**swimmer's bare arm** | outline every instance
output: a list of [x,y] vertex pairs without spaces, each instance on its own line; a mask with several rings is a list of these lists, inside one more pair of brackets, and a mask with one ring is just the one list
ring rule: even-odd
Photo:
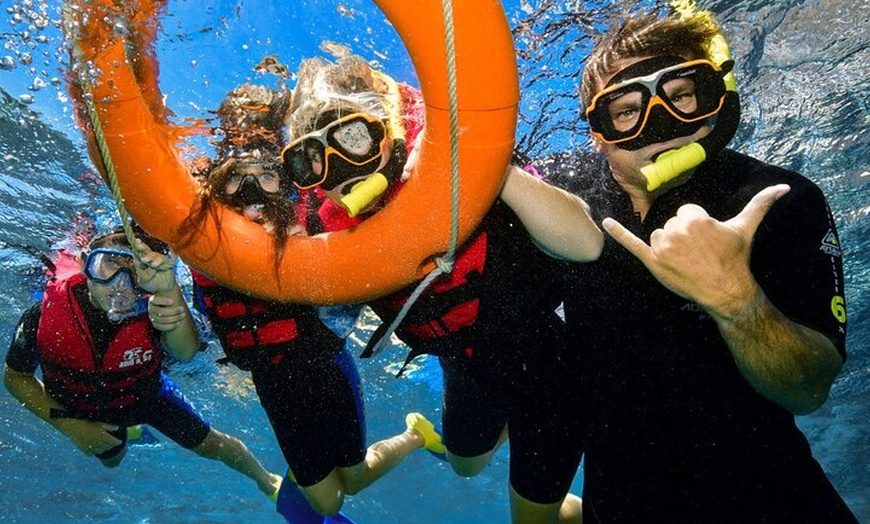
[[151,250],[144,242],[136,238],[136,269],[141,287],[152,294],[148,302],[148,314],[153,327],[161,332],[161,341],[165,349],[176,358],[183,361],[190,360],[197,352],[200,346],[199,336],[195,323],[175,277],[175,263],[178,255],[167,256]]
[[769,301],[750,271],[749,258],[753,238],[759,224],[775,201],[790,190],[787,185],[771,186],[757,194],[738,216],[724,222],[713,219],[698,205],[685,205],[660,229],[652,233],[649,246],[612,219],[603,221],[606,231],[642,261],[654,276],[671,291],[701,305],[716,322],[743,376],[757,392],[795,414],[807,414],[822,405],[843,362],[832,341],[819,332],[791,321]]
[[500,195],[501,199],[516,213],[529,233],[541,249],[554,257],[574,261],[588,261],[596,259],[600,255],[603,245],[603,235],[590,216],[588,204],[579,197],[545,182],[516,166],[509,166]]
[[4,370],[4,384],[7,389],[24,407],[68,437],[78,449],[88,455],[102,453],[120,444],[120,440],[113,436],[108,432],[117,430],[118,426],[106,423],[70,418],[51,418],[51,409],[61,410],[65,407],[55,401],[46,391],[42,382],[32,373],[19,372],[5,365]]

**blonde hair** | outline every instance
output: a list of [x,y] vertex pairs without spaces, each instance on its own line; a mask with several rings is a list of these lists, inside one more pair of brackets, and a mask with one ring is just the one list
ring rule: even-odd
[[388,87],[361,57],[354,55],[341,58],[336,64],[320,58],[306,59],[301,63],[297,77],[297,84],[294,90],[291,108],[285,122],[289,142],[322,127],[337,118],[357,112],[363,112],[382,119],[389,119],[391,110],[388,98]]
[[688,60],[707,57],[709,45],[714,37],[722,31],[709,11],[701,11],[692,13],[674,14],[664,17],[656,13],[646,13],[638,15],[628,15],[620,22],[615,24],[598,40],[588,58],[581,80],[580,97],[584,108],[589,106],[601,80],[618,72],[617,62],[632,58],[662,56],[678,56]]

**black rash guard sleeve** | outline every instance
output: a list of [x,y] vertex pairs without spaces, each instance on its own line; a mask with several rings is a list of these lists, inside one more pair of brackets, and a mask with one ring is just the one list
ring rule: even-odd
[[846,315],[844,299],[844,282],[841,249],[834,220],[822,193],[814,184],[793,184],[792,191],[781,198],[771,209],[757,231],[751,264],[753,271],[772,303],[791,320],[824,334],[832,341],[845,361]]
[[35,373],[39,363],[36,342],[37,330],[41,314],[41,303],[34,304],[23,313],[15,329],[5,361],[8,367],[20,373]]

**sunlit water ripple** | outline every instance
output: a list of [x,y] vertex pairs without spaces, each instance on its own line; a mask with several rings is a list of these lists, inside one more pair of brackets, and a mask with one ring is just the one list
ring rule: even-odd
[[[862,522],[870,522],[870,426],[870,242],[870,166],[868,162],[868,45],[870,2],[863,0],[722,1],[701,3],[718,14],[735,55],[743,109],[743,124],[732,146],[760,158],[799,171],[819,184],[828,196],[844,247],[849,323],[849,359],[826,404],[816,413],[799,419],[817,457]],[[0,60],[0,290],[0,347],[6,348],[17,317],[29,305],[42,268],[36,256],[20,248],[27,245],[46,252],[61,246],[82,229],[112,221],[113,204],[104,187],[95,183],[59,77],[66,58],[56,29],[59,2],[0,0],[6,21]],[[106,470],[85,457],[1,392],[0,409],[0,523],[99,521],[125,523],[280,522],[251,484],[222,467],[196,458],[169,442],[134,450],[119,470]],[[322,40],[336,40],[379,62],[395,77],[413,82],[410,64],[381,21],[371,4],[360,0],[343,2],[341,15],[326,2],[299,0],[289,14],[278,2],[213,2],[204,7],[198,1],[170,1],[160,51],[164,89],[179,117],[202,116],[233,84],[253,78],[249,67],[265,55],[279,51],[293,65]],[[578,125],[575,91],[586,39],[580,27],[593,20],[568,0],[549,2],[545,13],[538,12],[543,1],[504,0],[519,51],[523,96],[518,144],[530,157],[586,144],[585,129]],[[413,456],[388,477],[349,502],[345,509],[361,523],[449,522],[482,523],[507,521],[506,452],[501,451],[491,467],[478,479],[461,480],[427,456]],[[173,366],[172,375],[216,426],[239,435],[273,469],[281,471],[284,464],[245,374],[211,364],[221,351],[214,347],[193,363]],[[401,415],[414,408],[438,415],[440,388],[437,367],[426,365],[399,382],[386,370],[405,354],[395,347],[386,358],[360,363],[366,385],[370,438],[380,438],[401,430]],[[357,336],[365,340],[372,324],[360,326]]]

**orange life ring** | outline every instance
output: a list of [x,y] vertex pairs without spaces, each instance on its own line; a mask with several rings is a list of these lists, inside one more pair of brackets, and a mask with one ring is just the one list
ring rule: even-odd
[[[154,101],[160,99],[153,84],[158,63],[153,56],[124,56],[131,39],[122,40],[111,28],[83,28],[74,41],[84,60],[91,61],[101,72],[91,91],[127,210],[142,227],[175,248],[186,263],[224,285],[269,300],[318,304],[357,303],[388,293],[421,279],[432,269],[433,257],[448,250],[451,217],[450,140],[444,26],[440,0],[375,0],[404,41],[418,73],[426,107],[426,124],[416,172],[384,209],[351,230],[289,239],[281,265],[275,270],[271,236],[260,226],[225,208],[218,209],[218,219],[207,218],[203,234],[183,248],[178,230],[195,200],[197,187],[174,147],[175,140]],[[455,1],[454,17],[459,116],[460,203],[460,241],[468,237],[496,198],[513,147],[519,91],[513,41],[499,0]],[[156,17],[161,0],[143,1],[137,16]],[[152,42],[154,30],[138,36],[139,44]],[[83,15],[100,1],[80,1]]]

